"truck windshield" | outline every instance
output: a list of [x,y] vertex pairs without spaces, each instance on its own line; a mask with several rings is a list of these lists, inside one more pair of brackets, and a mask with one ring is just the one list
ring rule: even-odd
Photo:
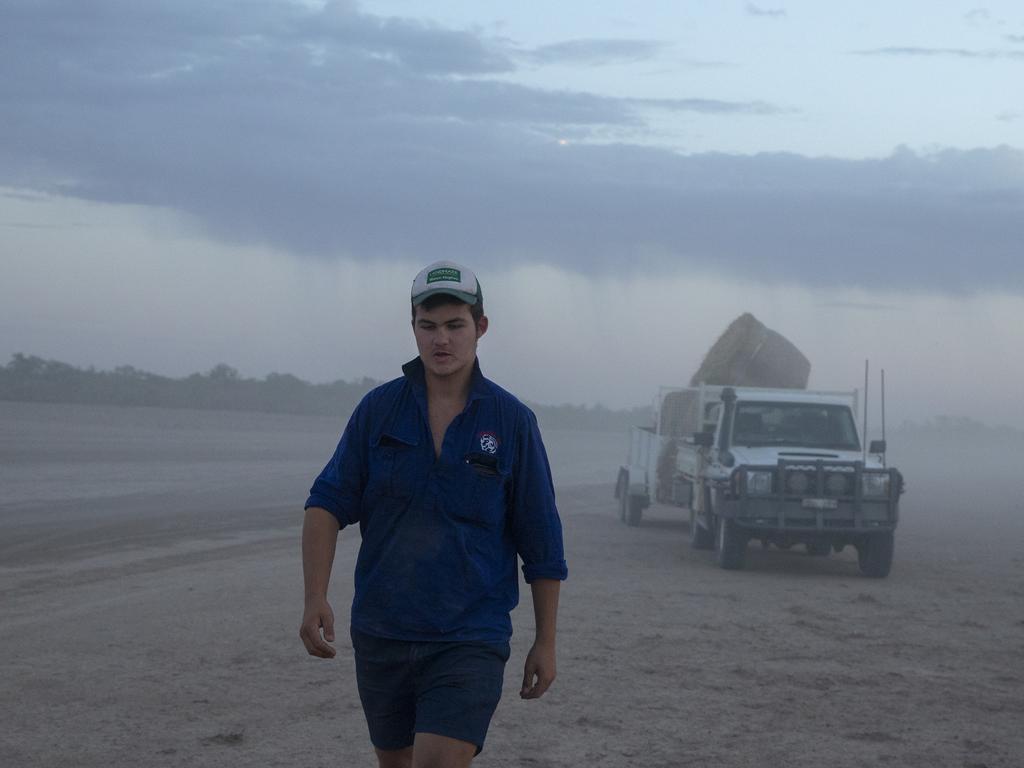
[[739,402],[737,406],[734,420],[732,444],[748,446],[784,446],[821,448],[837,450],[861,450],[850,408],[840,405],[824,405],[808,403],[771,403]]

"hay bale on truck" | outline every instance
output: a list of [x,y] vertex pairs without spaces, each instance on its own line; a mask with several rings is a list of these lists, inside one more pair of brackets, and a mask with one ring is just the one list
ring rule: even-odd
[[806,389],[812,365],[794,344],[780,334],[766,327],[750,313],[745,313],[733,321],[709,350],[697,372],[691,377],[690,386],[695,387],[701,384],[747,387]]
[[[698,387],[702,384],[727,386],[806,389],[810,373],[810,363],[797,347],[782,335],[766,327],[751,314],[745,313],[732,322],[706,354],[700,367],[690,380],[689,387]],[[683,390],[666,392],[660,402],[658,432],[669,437],[681,437],[699,429],[699,422],[696,410],[696,392]]]
[[[795,345],[779,333],[768,328],[749,313],[744,313],[731,323],[707,352],[700,366],[691,378],[689,387],[697,387],[701,384],[796,389],[806,389],[810,374],[811,363]],[[697,393],[691,390],[668,392],[663,396],[659,410],[658,434],[667,437],[660,449],[656,466],[655,499],[670,500],[677,496],[671,488],[679,439],[701,429],[701,419],[697,411]]]

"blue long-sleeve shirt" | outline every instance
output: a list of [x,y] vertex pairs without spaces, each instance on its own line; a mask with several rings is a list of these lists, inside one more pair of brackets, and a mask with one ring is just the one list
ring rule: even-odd
[[374,389],[357,406],[330,461],[314,482],[305,506],[324,508],[337,518],[340,528],[358,523],[363,537],[355,569],[355,592],[351,612],[353,628],[370,635],[407,640],[477,640],[502,643],[511,637],[510,611],[519,603],[517,556],[522,558],[525,580],[567,578],[560,524],[549,465],[534,414],[516,398],[484,377],[475,363],[467,406],[452,422],[444,437],[440,458],[436,458],[428,420],[423,364],[418,358],[403,366],[404,376]]

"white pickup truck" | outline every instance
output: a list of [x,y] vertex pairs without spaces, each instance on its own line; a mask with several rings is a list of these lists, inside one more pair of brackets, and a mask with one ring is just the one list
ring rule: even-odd
[[689,508],[691,544],[697,549],[715,549],[721,568],[742,569],[749,540],[785,548],[802,543],[812,555],[824,556],[850,545],[856,548],[861,573],[881,579],[889,574],[903,478],[897,469],[885,465],[885,441],[874,441],[866,451],[857,427],[857,393],[705,386],[686,389],[663,388],[657,400],[655,427],[633,427],[627,464],[621,467],[615,489],[624,523],[637,526],[651,500]]

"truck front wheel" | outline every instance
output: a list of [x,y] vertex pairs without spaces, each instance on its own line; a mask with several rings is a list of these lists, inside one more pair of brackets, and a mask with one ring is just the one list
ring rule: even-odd
[[717,516],[717,535],[716,539],[718,564],[721,568],[729,570],[738,570],[743,568],[745,564],[745,559],[747,540],[741,529],[733,521]]
[[878,533],[867,536],[857,547],[859,568],[864,576],[875,578],[884,578],[888,576],[891,569],[894,552],[894,535],[892,531],[882,533]]

